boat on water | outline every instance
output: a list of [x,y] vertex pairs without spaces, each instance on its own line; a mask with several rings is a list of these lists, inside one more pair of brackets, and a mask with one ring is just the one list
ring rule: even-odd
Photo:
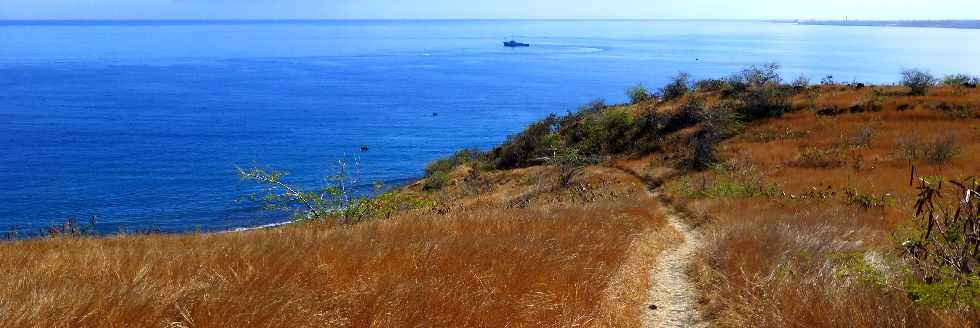
[[504,41],[504,46],[507,47],[513,47],[511,48],[520,47],[530,47],[530,44],[526,43],[523,43],[513,40],[505,42]]

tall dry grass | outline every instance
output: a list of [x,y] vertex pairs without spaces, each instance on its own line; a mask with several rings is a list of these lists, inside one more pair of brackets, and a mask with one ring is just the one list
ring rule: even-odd
[[637,269],[639,261],[649,261],[655,252],[648,246],[642,255],[636,253],[640,238],[661,228],[664,223],[654,207],[623,195],[620,200],[605,198],[555,204],[546,208],[512,209],[488,207],[454,211],[447,215],[409,214],[390,220],[347,226],[301,224],[277,229],[224,234],[135,236],[117,236],[105,238],[56,238],[0,243],[0,321],[4,327],[508,327],[637,326],[640,314],[620,312],[624,306],[638,313],[649,285],[645,270]]
[[[764,184],[776,186],[777,193],[750,197],[687,197],[676,195],[698,218],[709,218],[703,227],[705,246],[699,254],[705,260],[693,270],[698,273],[705,299],[705,310],[718,326],[745,327],[973,327],[980,325],[980,310],[975,308],[947,307],[922,304],[911,299],[904,285],[912,278],[902,270],[909,265],[892,233],[912,219],[916,190],[909,186],[910,172],[909,157],[903,154],[903,140],[921,140],[926,148],[929,140],[950,140],[943,136],[956,135],[955,155],[939,161],[913,157],[917,176],[980,176],[980,171],[980,91],[935,88],[925,97],[910,97],[896,88],[852,89],[840,85],[816,88],[816,97],[797,96],[793,102],[798,111],[777,120],[769,120],[750,125],[742,134],[721,144],[721,157],[728,162],[759,168]],[[881,111],[846,111],[832,115],[817,114],[821,108],[850,109],[876,97]],[[708,171],[686,175],[687,181],[714,181],[723,172]],[[854,195],[886,199],[872,206],[855,200]]]

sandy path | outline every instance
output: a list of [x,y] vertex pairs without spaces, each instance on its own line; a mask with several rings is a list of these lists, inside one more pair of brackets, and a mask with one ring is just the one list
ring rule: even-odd
[[694,258],[694,254],[701,244],[699,235],[686,224],[665,204],[668,209],[666,218],[669,224],[683,236],[683,241],[674,248],[666,250],[650,273],[653,287],[649,292],[648,305],[655,305],[655,310],[647,307],[643,327],[703,327],[707,324],[701,320],[697,305],[697,291],[686,272]]

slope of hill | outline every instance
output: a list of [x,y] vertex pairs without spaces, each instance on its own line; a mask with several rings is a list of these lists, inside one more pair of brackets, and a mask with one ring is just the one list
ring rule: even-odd
[[[9,327],[97,327],[113,325],[183,327],[280,326],[398,327],[409,326],[636,327],[662,324],[785,327],[961,327],[979,324],[976,249],[953,267],[929,259],[943,258],[930,238],[918,239],[933,223],[915,214],[922,193],[943,180],[975,188],[980,148],[980,91],[965,84],[927,88],[924,95],[911,95],[908,87],[825,84],[820,86],[784,85],[773,67],[753,67],[727,79],[691,82],[681,74],[655,98],[641,88],[631,90],[632,104],[608,106],[598,101],[566,116],[550,116],[489,152],[465,151],[430,166],[425,179],[374,200],[355,201],[356,220],[349,211],[327,213],[301,223],[270,229],[220,234],[83,236],[68,233],[41,239],[0,242],[0,322]],[[944,205],[961,203],[961,192],[947,182],[932,203],[938,218]],[[952,233],[945,216],[942,246],[977,244],[975,232]],[[980,207],[976,198],[962,204]]]

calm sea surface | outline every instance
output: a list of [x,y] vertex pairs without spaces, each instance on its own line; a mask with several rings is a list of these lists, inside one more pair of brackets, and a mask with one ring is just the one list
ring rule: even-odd
[[[551,112],[563,113],[597,97],[614,103],[626,100],[622,90],[638,82],[657,87],[676,71],[689,71],[696,77],[718,77],[751,64],[780,62],[785,77],[807,74],[815,80],[830,73],[842,81],[893,82],[902,67],[921,67],[939,74],[959,72],[980,74],[980,30],[810,26],[754,22],[683,21],[331,21],[319,22],[0,22],[0,232],[14,230],[31,231],[75,217],[99,216],[101,231],[155,228],[171,231],[227,229],[282,221],[284,214],[264,212],[253,204],[234,201],[256,188],[237,179],[235,166],[257,166],[287,169],[295,183],[310,187],[320,186],[339,158],[357,164],[356,174],[367,185],[379,179],[393,186],[420,176],[425,163],[463,147],[489,147]],[[531,48],[505,49],[500,42],[512,39],[533,43]]]

